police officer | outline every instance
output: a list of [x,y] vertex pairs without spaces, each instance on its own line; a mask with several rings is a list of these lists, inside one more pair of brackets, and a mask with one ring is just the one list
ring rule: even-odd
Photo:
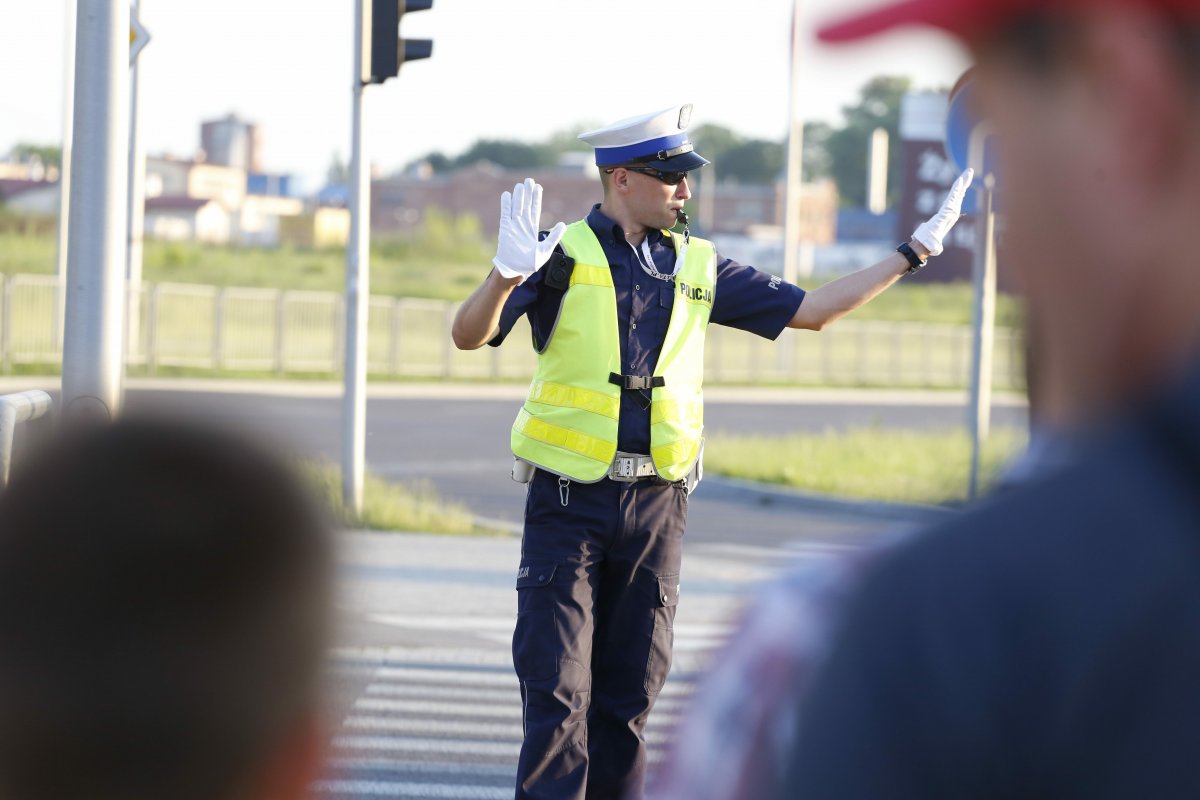
[[939,213],[882,262],[809,292],[719,255],[711,242],[689,235],[683,207],[691,195],[688,173],[708,163],[688,141],[689,104],[617,122],[578,137],[594,147],[604,195],[586,218],[539,234],[542,188],[529,179],[502,195],[498,249],[491,274],[461,307],[453,325],[454,342],[462,350],[501,344],[519,317],[528,316],[539,364],[526,401],[511,430],[512,450],[529,477],[521,560],[517,571],[518,615],[512,650],[523,703],[524,737],[517,774],[517,798],[590,798],[641,797],[646,763],[644,726],[669,670],[688,494],[699,478],[703,430],[702,378],[705,330],[710,323],[734,327],[774,340],[786,327],[820,330],[941,252],[943,239],[957,218],[970,173],[960,177]]

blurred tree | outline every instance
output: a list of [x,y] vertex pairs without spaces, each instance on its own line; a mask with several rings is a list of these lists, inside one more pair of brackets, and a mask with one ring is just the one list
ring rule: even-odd
[[803,148],[803,177],[805,181],[817,181],[832,177],[832,161],[828,148],[828,142],[835,130],[829,123],[819,121],[805,123],[804,127]]
[[689,138],[695,146],[696,151],[709,160],[717,164],[723,180],[725,176],[723,157],[726,152],[741,143],[743,139],[729,128],[711,123],[698,126],[689,131]]
[[600,123],[590,122],[583,122],[553,133],[541,144],[555,157],[555,162],[563,154],[569,152],[578,152],[591,153],[591,147],[578,139],[579,132],[590,130],[600,127]]
[[471,165],[481,161],[487,161],[507,169],[526,169],[554,165],[556,158],[549,148],[542,144],[533,144],[512,140],[478,140],[467,151],[452,160],[451,167],[457,168]]
[[[757,139],[751,139],[742,141],[725,150],[717,163],[718,167],[719,180],[731,179],[739,183],[757,185],[772,184],[781,177],[785,167],[785,149],[783,143]],[[711,160],[715,160],[705,154]]]
[[407,174],[412,173],[415,168],[423,164],[428,165],[429,169],[435,174],[448,172],[452,170],[453,160],[440,151],[432,151],[407,163],[400,172]]
[[332,156],[331,161],[326,173],[326,185],[331,186],[349,186],[349,171],[339,152],[335,151]]
[[831,173],[837,184],[842,205],[860,208],[866,204],[866,184],[869,141],[873,131],[880,126],[889,132],[888,204],[893,206],[899,199],[899,183],[902,172],[900,160],[899,118],[901,98],[912,88],[912,82],[909,77],[878,76],[862,87],[858,104],[842,108],[846,125],[829,133],[825,146],[830,163]]
[[689,132],[689,137],[694,144],[697,152],[715,164],[719,182],[729,181],[746,184],[771,184],[779,177],[785,167],[785,148],[782,143],[759,139],[747,139],[726,127],[714,124],[704,124]]
[[42,145],[25,142],[14,144],[9,153],[9,157],[19,162],[39,162],[45,167],[61,168],[62,153],[60,145]]
[[[882,127],[890,133],[888,204],[898,202],[900,174],[899,108],[903,95],[911,89],[912,79],[900,76],[878,76],[863,85],[857,103],[843,107],[844,122],[840,127],[819,121],[806,123],[803,149],[804,179],[809,182],[831,177],[836,183],[844,206],[865,206],[868,144],[874,129]],[[760,139],[749,139],[724,126],[710,123],[693,127],[688,133],[698,152],[715,163],[718,180],[750,184],[769,184],[780,178],[786,167],[786,142]],[[451,159],[436,151],[416,160],[429,162],[435,172],[449,171],[485,160],[509,169],[530,169],[555,165],[565,152],[587,152],[588,147],[577,139],[578,131],[594,128],[595,124],[582,123],[554,133],[538,143],[529,143],[510,140],[479,140],[465,152]]]

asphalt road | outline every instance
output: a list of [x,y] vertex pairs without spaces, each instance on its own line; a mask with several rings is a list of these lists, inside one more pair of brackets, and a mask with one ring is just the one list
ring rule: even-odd
[[[521,706],[509,649],[515,614],[514,570],[519,560],[519,539],[347,533],[341,536],[340,626],[330,672],[328,711],[333,726],[329,772],[314,788],[317,796],[345,800],[386,797],[474,800],[511,797],[521,734]],[[649,721],[647,736],[651,765],[665,757],[707,666],[724,643],[754,591],[785,568],[859,547],[881,532],[912,518],[889,511],[813,503],[762,503],[710,480],[691,499],[671,676]],[[517,522],[524,490],[508,478],[507,432],[521,391],[483,387],[408,387],[383,392],[368,404],[368,466],[393,478],[431,480],[444,494],[461,500],[481,515]],[[246,385],[232,391],[211,385],[139,382],[127,392],[127,410],[184,415],[253,433],[298,456],[340,458],[340,402],[334,389],[297,385]],[[926,428],[960,425],[962,406],[941,396],[852,393],[742,394],[711,392],[707,417],[711,429],[745,433],[779,433],[866,424]],[[997,409],[996,424],[1023,425],[1024,408],[1011,402]]]
[[[368,402],[366,459],[369,469],[392,480],[429,480],[443,496],[463,502],[477,515],[519,528],[525,488],[509,479],[508,431],[520,402],[521,388],[470,387],[397,387],[398,396],[375,397]],[[864,425],[916,428],[944,428],[963,424],[963,407],[941,395],[862,392],[848,393],[752,393],[726,389],[709,393],[706,415],[709,430],[736,433],[780,434]],[[340,400],[331,389],[319,397],[313,387],[295,389],[306,394],[288,394],[285,389],[245,387],[251,391],[182,390],[166,383],[129,389],[126,402],[129,411],[155,411],[185,415],[252,432],[297,455],[341,461]],[[691,499],[688,537],[703,541],[736,541],[769,546],[783,538],[832,534],[859,535],[874,531],[889,520],[826,508],[795,509],[755,503],[723,491],[713,481],[702,485]],[[995,425],[1023,425],[1026,417],[1023,406],[1012,402],[996,407]]]
[[[521,705],[509,649],[515,614],[514,569],[518,555],[517,540],[358,533],[343,536],[340,614],[342,625],[331,671],[332,762],[327,776],[316,785],[317,795],[345,800],[376,797],[411,797],[459,800],[511,798],[521,735]],[[647,725],[647,739],[651,765],[665,757],[705,670],[735,624],[752,592],[780,569],[807,560],[826,558],[849,547],[845,542],[810,540],[783,541],[770,548],[724,543],[694,543],[685,549],[681,601],[674,626],[675,656],[671,674]]]

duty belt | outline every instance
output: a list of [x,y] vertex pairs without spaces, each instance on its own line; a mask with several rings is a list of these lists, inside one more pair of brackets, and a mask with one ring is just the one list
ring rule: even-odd
[[633,482],[645,478],[657,477],[657,473],[652,458],[648,455],[634,454],[618,451],[610,466],[607,477],[615,481],[624,482]]

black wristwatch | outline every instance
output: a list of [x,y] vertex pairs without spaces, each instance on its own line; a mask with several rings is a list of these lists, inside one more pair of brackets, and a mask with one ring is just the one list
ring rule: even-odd
[[913,274],[928,264],[928,259],[922,259],[913,249],[908,242],[900,244],[896,250],[905,257],[910,266],[905,274]]

